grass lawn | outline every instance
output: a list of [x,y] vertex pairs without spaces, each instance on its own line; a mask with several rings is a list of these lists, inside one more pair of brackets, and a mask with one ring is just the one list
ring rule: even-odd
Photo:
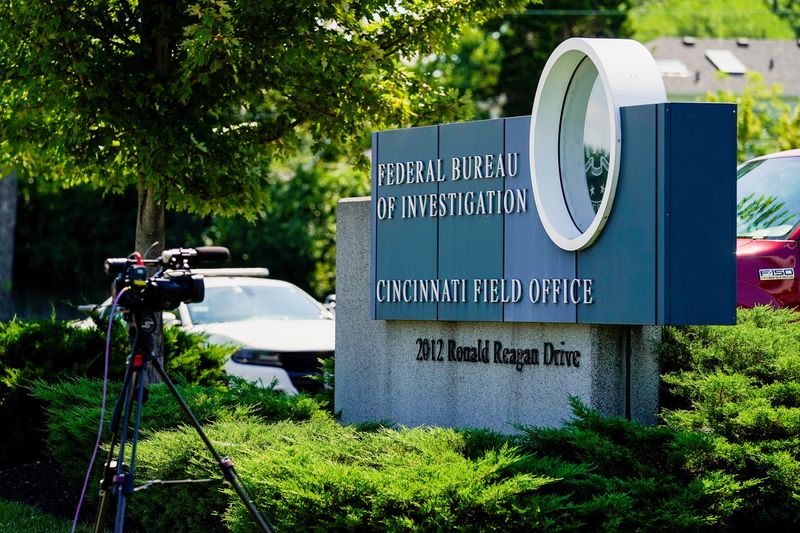
[[[0,533],[51,533],[59,531],[70,531],[72,526],[71,521],[54,517],[42,512],[35,507],[12,502],[0,501]],[[85,522],[78,525],[77,532],[88,533],[92,531],[92,526]]]

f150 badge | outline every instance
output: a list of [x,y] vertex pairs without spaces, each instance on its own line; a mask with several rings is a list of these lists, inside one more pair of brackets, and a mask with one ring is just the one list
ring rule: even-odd
[[759,269],[759,279],[763,281],[766,280],[786,280],[795,279],[795,275],[794,268],[775,268],[773,269]]

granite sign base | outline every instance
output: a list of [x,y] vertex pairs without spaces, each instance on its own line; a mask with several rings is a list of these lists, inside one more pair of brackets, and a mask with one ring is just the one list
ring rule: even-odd
[[572,416],[568,398],[573,396],[605,416],[623,416],[647,424],[655,423],[658,406],[659,372],[655,349],[662,330],[657,326],[635,326],[438,321],[387,321],[370,319],[370,198],[342,199],[337,211],[337,308],[336,312],[335,407],[344,423],[383,421],[406,426],[433,425],[437,426],[487,428],[510,434],[520,425],[559,427]]

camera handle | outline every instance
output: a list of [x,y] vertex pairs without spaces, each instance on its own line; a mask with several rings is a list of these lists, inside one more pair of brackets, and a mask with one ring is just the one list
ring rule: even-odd
[[[122,388],[116,401],[114,411],[109,423],[112,432],[111,441],[101,484],[101,497],[95,521],[94,533],[102,533],[113,494],[117,499],[114,533],[123,533],[127,498],[133,494],[136,459],[136,448],[138,442],[142,408],[145,398],[145,387],[147,367],[152,365],[215,460],[224,478],[233,488],[262,532],[269,533],[273,532],[267,519],[261,515],[246,492],[230,459],[221,457],[203,430],[199,422],[156,357],[155,340],[158,324],[153,310],[131,310],[129,319],[132,349],[128,360]],[[131,439],[130,461],[126,473],[124,462],[128,431],[133,413],[134,424]],[[116,464],[112,458],[118,440],[119,449]]]

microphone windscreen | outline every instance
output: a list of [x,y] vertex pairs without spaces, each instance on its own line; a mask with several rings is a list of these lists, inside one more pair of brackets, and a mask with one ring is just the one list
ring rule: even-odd
[[220,246],[204,246],[196,248],[197,255],[197,259],[201,261],[224,261],[230,259],[230,254],[227,248]]

